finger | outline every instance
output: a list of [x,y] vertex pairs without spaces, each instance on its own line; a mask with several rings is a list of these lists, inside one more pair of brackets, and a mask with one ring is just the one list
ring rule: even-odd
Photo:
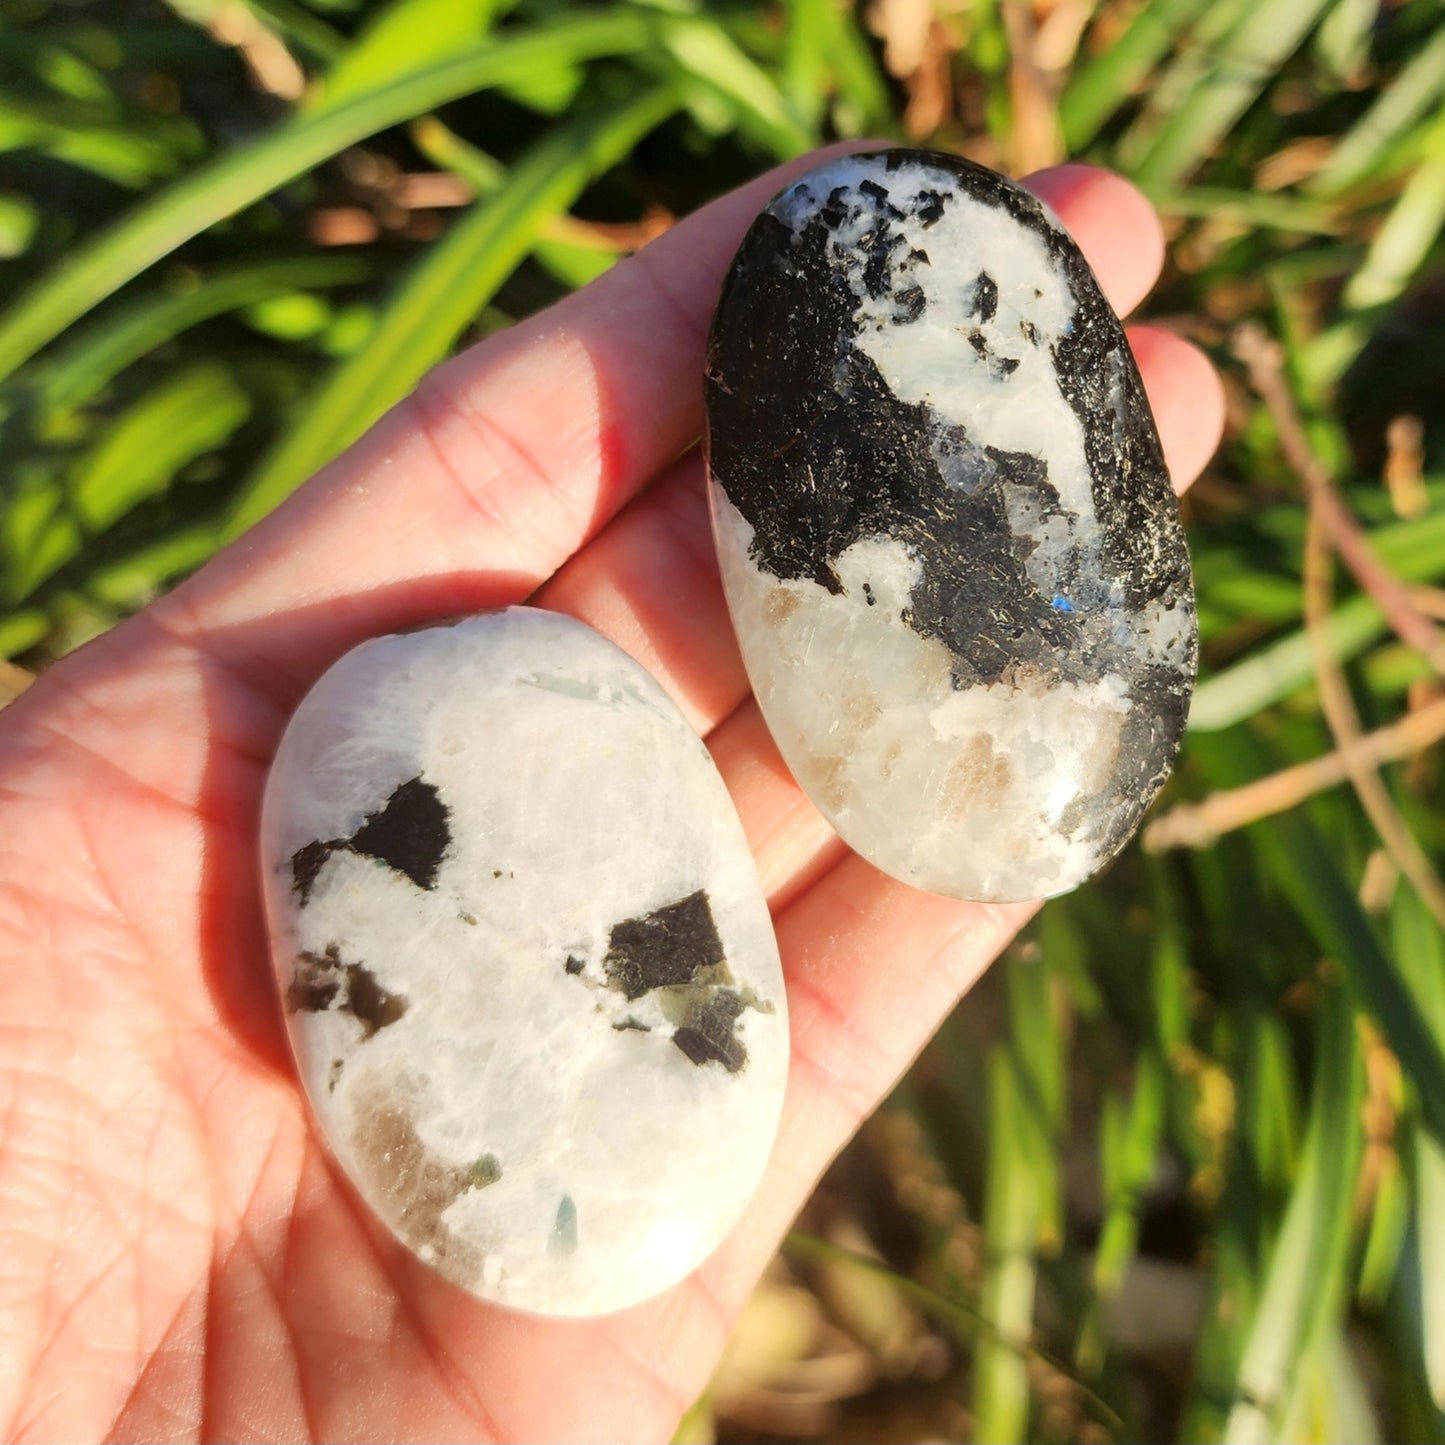
[[[788,983],[792,1056],[789,1087],[773,1163],[754,1210],[773,1221],[776,1240],[830,1160],[905,1071],[943,1019],[1037,909],[1037,903],[993,904],[949,900],[909,888],[851,854],[782,913],[776,925]],[[768,1256],[759,1249],[758,1266]]]
[[1164,237],[1157,214],[1144,196],[1131,184],[1118,175],[1086,165],[1070,164],[1035,173],[1024,183],[1058,215],[1084,253],[1113,309],[1121,316],[1129,314],[1144,300],[1159,278],[1164,258]]
[[627,651],[663,684],[696,730],[704,735],[737,706],[749,687],[723,595],[706,501],[704,467],[699,450],[692,450],[649,487],[591,544],[569,561],[533,598],[537,606],[574,615]]
[[742,823],[768,904],[776,916],[850,854],[848,848],[792,777],[775,744],[754,698],[749,697],[708,739],[708,748],[727,786]]
[[1182,493],[1200,474],[1220,444],[1225,422],[1225,397],[1222,383],[1213,365],[1199,348],[1168,331],[1156,327],[1138,326],[1129,328],[1129,339],[1141,372],[1176,491]]

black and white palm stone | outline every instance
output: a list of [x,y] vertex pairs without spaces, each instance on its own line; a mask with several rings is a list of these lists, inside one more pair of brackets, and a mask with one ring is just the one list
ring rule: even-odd
[[722,576],[738,637],[763,715],[794,777],[850,845],[890,875],[937,894],[992,902],[1050,896],[1073,888],[1122,848],[1169,773],[1185,725],[1198,644],[1188,554],[1153,418],[1121,326],[1074,241],[1040,201],[998,174],[948,155],[893,149],[832,160],[789,186],[756,218],[731,266],[711,331],[705,387],[710,491]]
[[555,1315],[592,1315],[628,1306],[682,1279],[723,1239],[752,1195],[773,1145],[788,1067],[787,1011],[776,941],[743,828],[707,750],[660,686],[632,659],[573,618],[517,608],[364,643],[337,662],[305,698],[285,732],[266,787],[262,828],[263,873],[276,968],[300,1075],[330,1148],[372,1210],[425,1262],[472,1293],[509,1306]]

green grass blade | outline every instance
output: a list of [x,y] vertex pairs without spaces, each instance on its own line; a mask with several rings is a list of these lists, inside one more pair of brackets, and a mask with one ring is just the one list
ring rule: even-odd
[[1359,1269],[1356,1298],[1365,1307],[1376,1311],[1383,1309],[1398,1272],[1407,1241],[1412,1207],[1412,1190],[1397,1151],[1382,1151],[1378,1164],[1368,1227]]
[[1112,1298],[1122,1285],[1127,1264],[1133,1255],[1137,1238],[1139,1200],[1154,1174],[1165,1118],[1167,1077],[1163,1063],[1154,1052],[1145,1052],[1138,1057],[1133,1088],[1127,1104],[1116,1095],[1105,1117],[1104,1173],[1105,1185],[1105,1217],[1093,1270],[1096,1291],[1104,1302]]
[[319,114],[299,116],[251,144],[230,151],[150,199],[88,245],[79,248],[0,319],[0,380],[8,375],[86,311],[177,246],[359,140],[475,90],[603,56],[633,53],[646,48],[655,38],[654,20],[636,10],[617,10],[565,18],[519,35],[490,41]]
[[1159,212],[1166,217],[1207,218],[1252,229],[1272,229],[1308,234],[1326,235],[1339,233],[1344,223],[1333,209],[1319,202],[1293,196],[1215,187],[1192,187],[1181,189],[1145,183],[1142,187]]
[[36,592],[26,611],[44,620],[40,636],[58,632],[65,613],[79,602],[113,613],[132,612],[155,597],[164,586],[206,561],[219,545],[219,527],[213,515],[175,526],[170,530],[138,529],[122,540],[122,527],[92,540]]
[[1425,158],[1415,170],[1368,249],[1364,262],[1347,284],[1342,301],[1348,311],[1385,305],[1399,297],[1426,261],[1445,224],[1445,111],[1427,139]]
[[1156,857],[1146,857],[1153,922],[1150,956],[1150,988],[1154,1042],[1160,1054],[1167,1059],[1187,1043],[1193,1005],[1186,935],[1182,920],[1182,906],[1167,864]]
[[[1313,657],[1307,637],[1300,630],[1264,647],[1199,684],[1191,705],[1189,725],[1190,732],[1214,732],[1233,726],[1299,691],[1314,680]],[[1355,657],[1387,630],[1382,612],[1370,599],[1361,596],[1350,599],[1332,612],[1325,626],[1336,656],[1343,661]]]
[[783,1254],[811,1264],[844,1264],[876,1277],[963,1338],[991,1339],[1006,1349],[1011,1349],[1021,1360],[1038,1362],[1059,1378],[1070,1381],[1101,1422],[1114,1433],[1123,1424],[1107,1402],[1092,1392],[1084,1382],[1070,1376],[1065,1362],[1030,1345],[1022,1347],[1009,1345],[994,1329],[990,1320],[966,1300],[942,1294],[877,1258],[850,1250],[834,1242],[794,1229],[783,1239]]
[[1344,1297],[1352,1202],[1362,1145],[1358,1116],[1364,1077],[1353,1010],[1347,990],[1335,987],[1321,1001],[1313,1104],[1304,1152],[1279,1237],[1271,1256],[1260,1301],[1251,1326],[1223,1439],[1233,1445],[1253,1445],[1275,1439],[1280,1418],[1289,1401],[1300,1359],[1322,1325],[1333,1321]]
[[34,385],[45,405],[65,409],[86,403],[124,369],[189,328],[207,320],[292,291],[322,290],[363,280],[376,273],[376,261],[360,254],[322,254],[234,264],[197,276],[189,275],[182,289],[144,296],[70,340],[35,376]]
[[[498,161],[461,137],[434,117],[426,117],[412,127],[413,138],[419,149],[438,166],[452,171],[467,181],[479,197],[494,195],[506,181],[506,169]],[[557,240],[539,239],[534,249],[534,258],[568,290],[579,289],[605,272],[622,254],[621,247],[585,246]]]
[[[1445,1233],[1436,1224],[1445,1214],[1445,1146],[1416,1130],[1413,1153],[1415,1172],[1417,1225],[1413,1240],[1420,1299],[1420,1345],[1429,1391],[1437,1406],[1445,1410]],[[1391,910],[1392,938],[1396,960],[1426,1021],[1438,1041],[1445,1038],[1445,935],[1413,889],[1401,885],[1396,891]]]
[[1344,134],[1321,169],[1308,182],[1306,188],[1310,193],[1329,198],[1374,178],[1394,148],[1445,92],[1445,28],[1440,28],[1381,91],[1364,115]]
[[1144,102],[1125,133],[1120,138],[1109,159],[1131,178],[1167,120],[1218,67],[1218,59],[1231,35],[1251,12],[1252,0],[1215,0],[1200,12],[1195,23],[1177,43],[1168,64],[1157,70],[1145,92]]
[[825,116],[830,116],[841,134],[856,135],[871,127],[891,125],[888,90],[866,43],[858,32],[855,7],[832,0],[787,0],[781,70],[781,87],[792,116],[816,137]]
[[508,0],[395,0],[377,13],[357,39],[338,58],[304,108],[312,114],[326,113],[347,102],[377,92],[398,77],[444,61],[451,55],[483,40]]
[[50,459],[21,461],[5,470],[6,504],[0,512],[0,606],[15,607],[27,597],[37,579],[51,575],[73,553],[73,538],[79,531],[72,517],[61,527],[66,505],[63,475]]
[[300,0],[244,0],[248,8],[279,34],[319,61],[333,61],[345,51],[350,43],[344,35],[314,13]]
[[1032,1098],[1036,1101],[1044,1128],[1050,1133],[1060,1127],[1066,1111],[1066,1066],[1052,958],[1077,950],[1072,926],[1065,910],[1056,907],[1045,910],[1038,926],[1042,962],[1022,962],[1010,969],[1007,980],[1011,1039]]
[[183,467],[221,445],[249,415],[251,399],[226,369],[214,363],[180,372],[144,396],[105,428],[96,444],[72,467],[66,494],[31,494],[6,508],[0,555],[5,598],[13,605],[24,601],[57,570],[80,554],[88,538],[103,532],[143,501],[165,490]]
[[1195,170],[1276,75],[1282,63],[1298,48],[1330,0],[1257,0],[1229,35],[1199,81],[1161,125],[1133,172],[1139,181],[1154,185],[1175,185]]
[[163,488],[183,465],[217,446],[238,427],[250,411],[250,398],[225,368],[215,365],[184,371],[157,388],[105,429],[99,444],[71,473],[70,503],[86,532],[102,532],[144,500]]
[[816,129],[826,106],[829,69],[826,56],[828,21],[827,12],[834,9],[833,0],[787,0],[784,59],[782,85],[793,114],[809,127]]
[[103,555],[99,564],[82,579],[81,585],[85,595],[111,607],[130,610],[146,602],[166,583],[200,565],[214,552],[218,544],[218,529],[212,520],[183,527],[137,547],[118,550],[112,555]]
[[835,110],[835,121],[844,133],[854,135],[893,131],[897,125],[887,85],[869,46],[859,30],[855,6],[834,3],[826,6],[826,18],[829,24],[827,42],[839,90],[839,103]]
[[1371,1396],[1378,1398],[1379,1384],[1372,1369],[1369,1383],[1362,1376],[1359,1357],[1337,1321],[1322,1328],[1301,1358],[1291,1401],[1282,1416],[1276,1438],[1285,1441],[1348,1441],[1352,1445],[1381,1445],[1385,1441],[1401,1437],[1384,1435]]
[[1064,1216],[1059,1159],[1059,1139],[1066,1110],[1067,1068],[1065,1030],[1058,1015],[1059,994],[1049,962],[1050,954],[1067,952],[1074,940],[1066,912],[1058,907],[1046,910],[1040,926],[1041,959],[1033,963],[1015,959],[1007,975],[1009,1044],[989,1054],[989,1144],[984,1216],[988,1261],[980,1293],[981,1308],[993,1331],[979,1343],[974,1364],[974,1438],[987,1441],[1023,1440],[1027,1433],[1030,1391],[1022,1354],[1032,1341],[1038,1250],[1056,1253],[1064,1240]]
[[[1192,703],[1188,727],[1195,732],[1217,731],[1245,720],[1301,690],[1314,681],[1313,655],[1305,631],[1298,629],[1268,643],[1199,684]],[[1423,517],[1371,529],[1368,540],[1381,562],[1405,582],[1428,582],[1445,574],[1445,508],[1437,507]],[[1325,629],[1340,660],[1354,659],[1388,630],[1383,614],[1371,599],[1359,594],[1346,600],[1330,614]],[[1282,538],[1291,548],[1298,546],[1299,538]],[[1298,615],[1300,605],[1297,584],[1293,612]],[[1270,616],[1270,612],[1256,608],[1254,616]]]
[[1445,1148],[1437,1141],[1420,1134],[1416,1142],[1416,1200],[1418,1220],[1415,1243],[1421,1301],[1421,1345],[1424,1367],[1431,1396],[1438,1408],[1445,1410],[1445,1233],[1438,1226],[1445,1213]]
[[30,86],[102,109],[112,116],[118,116],[123,108],[113,85],[103,71],[77,53],[72,46],[55,42],[53,31],[47,34],[47,28],[33,30],[25,24],[13,25],[0,15],[0,46],[7,61],[22,60],[21,68]]
[[1059,118],[1069,153],[1079,153],[1093,141],[1104,124],[1134,95],[1184,32],[1205,10],[1210,0],[1150,0],[1130,21],[1124,33],[1075,71],[1059,100]]
[[493,196],[475,205],[414,267],[388,305],[366,347],[338,366],[307,402],[302,413],[243,488],[225,530],[228,537],[245,529],[348,445],[389,406],[406,394],[435,362],[439,361],[534,244],[541,225],[570,206],[593,178],[613,165],[640,137],[679,107],[680,100],[673,88],[653,88],[601,114],[585,114],[546,138],[518,164],[507,183]]
[[[1177,1438],[1184,1441],[1217,1441],[1222,1436],[1244,1346],[1244,1327],[1252,1317],[1260,1293],[1260,1273],[1257,1267],[1257,1242],[1260,1234],[1259,1199],[1245,1155],[1243,1167],[1231,1170],[1223,1197],[1210,1223],[1209,1294],[1202,1330],[1195,1349],[1188,1397]],[[1232,1023],[1251,1010],[1247,1004],[1232,1010]]]
[[41,217],[40,207],[31,200],[16,194],[0,192],[0,261],[9,260],[24,254],[30,247],[37,234]]
[[129,189],[138,189],[175,171],[190,133],[168,136],[153,127],[128,125],[106,118],[89,125],[72,118],[60,119],[66,107],[26,102],[0,94],[0,152],[35,150]]
[[1399,970],[1409,986],[1417,1006],[1438,1041],[1445,1047],[1445,938],[1439,926],[1414,890],[1402,885],[1396,890],[1391,909],[1392,943]]
[[[1445,1141],[1445,1052],[1359,903],[1336,858],[1304,808],[1251,825],[1248,831],[1260,858],[1322,951],[1342,965],[1359,999],[1375,1017],[1417,1093],[1423,1123],[1438,1140]],[[1238,727],[1226,735],[1208,734],[1194,739],[1191,750],[1216,787],[1233,787],[1272,771],[1278,762],[1248,727]]]
[[48,629],[48,619],[44,613],[35,609],[25,610],[0,614],[0,657],[13,658],[40,643],[44,638]]
[[507,169],[501,162],[460,136],[434,116],[419,118],[411,128],[412,138],[421,152],[435,164],[460,176],[470,184],[478,196],[492,195],[506,183]]
[[1081,1373],[1096,1378],[1104,1366],[1108,1343],[1105,1320],[1124,1283],[1125,1274],[1137,1251],[1141,1199],[1155,1172],[1166,1119],[1167,1072],[1158,1054],[1148,1049],[1137,1056],[1133,1091],[1127,1100],[1112,1090],[1104,1096],[1101,1123],[1101,1170],[1103,1178],[1103,1221],[1092,1267],[1093,1296],[1079,1334],[1076,1357]]
[[662,47],[688,81],[731,110],[738,126],[782,160],[801,153],[817,142],[817,132],[796,115],[787,98],[765,69],[753,62],[717,23],[699,16],[667,20],[662,29]]
[[1200,572],[1196,574],[1196,590],[1202,600],[1201,609],[1212,616],[1210,626],[1201,628],[1207,633],[1244,619],[1253,627],[1297,621],[1301,611],[1301,590],[1299,578],[1287,576],[1255,566],[1249,557],[1233,558],[1221,552],[1211,556],[1206,552],[1200,558]]
[[539,240],[534,251],[535,260],[569,291],[580,289],[597,279],[621,258],[624,253],[622,249],[578,245],[556,240]]
[[1314,54],[1334,82],[1346,84],[1362,73],[1369,59],[1372,34],[1378,23],[1381,0],[1335,0],[1333,7],[1320,24],[1315,37]]
[[1037,1269],[1035,1254],[1039,1217],[1033,1165],[1040,1151],[1038,1110],[1031,1103],[1010,1052],[999,1046],[989,1056],[990,1111],[989,1150],[984,1222],[989,1257],[980,1296],[982,1311],[991,1331],[977,1344],[974,1362],[973,1439],[998,1445],[1025,1440],[1028,1430],[1030,1395],[1025,1355],[1031,1342]]
[[1241,1029],[1245,1058],[1239,1073],[1249,1081],[1245,1092],[1249,1105],[1240,1121],[1240,1130],[1249,1151],[1252,1172],[1260,1189],[1283,1196],[1298,1169],[1305,1128],[1300,1119],[1304,1111],[1299,1097],[1290,1036],[1283,1021],[1275,1014],[1253,1009]]

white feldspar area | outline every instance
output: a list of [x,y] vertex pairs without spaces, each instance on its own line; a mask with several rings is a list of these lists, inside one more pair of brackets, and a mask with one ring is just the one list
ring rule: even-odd
[[682,1279],[723,1239],[754,1190],[769,1154],[781,1107],[788,1053],[785,995],[770,919],[738,819],[706,750],[659,686],[631,659],[576,621],[524,608],[366,643],[335,664],[303,702],[284,736],[265,792],[262,863],[277,969],[302,1079],[331,1148],[369,1205],[423,1259],[475,1294],[522,1309],[577,1316],[625,1307]]
[[[891,172],[880,157],[863,155],[832,161],[783,192],[767,209],[799,234],[839,187],[852,200],[864,182],[883,192],[831,235],[829,255],[857,298],[855,345],[873,361],[888,388],[903,401],[927,404],[940,419],[965,426],[979,448],[1047,455],[1049,483],[1058,490],[1061,508],[1078,516],[1073,536],[1065,535],[1066,519],[1056,516],[1041,530],[1026,511],[1032,495],[1021,492],[1013,501],[1015,530],[1039,543],[1030,565],[1042,587],[1050,584],[1047,569],[1066,547],[1085,547],[1094,507],[1082,425],[1061,387],[1050,349],[1074,325],[1076,298],[1041,238],[1002,209],[965,194],[946,170],[932,175],[922,159]],[[879,205],[892,204],[905,216],[916,212],[919,186],[932,180],[948,197],[937,221],[910,231],[916,247],[898,246],[889,256],[886,285],[867,286],[869,230]],[[946,481],[968,492],[988,478],[988,461],[971,450],[960,458],[935,452]],[[925,303],[919,318],[904,326],[893,322],[909,289],[921,290]],[[986,275],[997,293],[992,316],[982,316],[977,287]],[[1062,225],[1041,205],[1045,221],[1062,231]]]
[[1109,674],[1090,685],[1043,678],[957,689],[951,683],[951,657],[942,643],[922,637],[901,619],[921,566],[898,542],[882,535],[858,541],[833,566],[843,590],[836,594],[807,579],[783,581],[757,567],[748,554],[753,530],[716,488],[713,503],[722,576],[759,705],[788,768],[844,839],[890,875],[932,892],[990,902],[1052,896],[1075,886],[1103,861],[1089,835],[1070,818],[1070,805],[1095,797],[1106,787],[1117,757],[1121,724],[1130,707],[1124,680]]

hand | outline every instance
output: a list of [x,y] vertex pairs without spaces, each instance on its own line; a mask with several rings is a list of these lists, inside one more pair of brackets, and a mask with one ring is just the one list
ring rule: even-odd
[[[894,883],[848,852],[790,781],[750,700],[712,559],[697,449],[703,337],[724,269],[751,216],[805,161],[717,201],[579,295],[444,365],[292,501],[167,598],[51,670],[0,718],[0,1429],[16,1438],[666,1439],[704,1384],[751,1286],[820,1172],[1031,910],[949,902]],[[606,1319],[554,1323],[486,1306],[445,1283],[394,1243],[351,1194],[310,1129],[285,1042],[257,896],[256,825],[264,774],[289,712],[326,666],[361,639],[402,626],[527,599],[579,616],[630,651],[661,680],[708,743],[736,800],[772,903],[788,980],[794,1056],[781,1137],[763,1186],[729,1241],[693,1276],[658,1300]],[[1106,173],[1066,166],[1031,179],[1073,230],[1121,313],[1142,299],[1160,270],[1161,231],[1138,193]],[[1141,327],[1131,334],[1176,480],[1190,481],[1216,445],[1223,417],[1220,384],[1200,353],[1166,333]]]

